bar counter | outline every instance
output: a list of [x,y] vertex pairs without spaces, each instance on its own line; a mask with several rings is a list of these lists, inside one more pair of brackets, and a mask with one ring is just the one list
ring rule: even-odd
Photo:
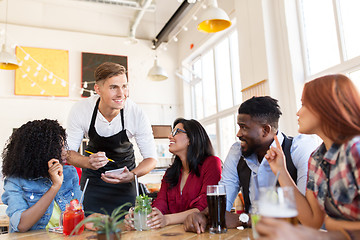
[[[207,232],[200,234],[185,232],[182,224],[178,224],[165,227],[157,230],[143,231],[123,231],[121,235],[121,240],[131,240],[135,239],[144,240],[160,240],[167,239],[171,240],[190,239],[212,239],[216,240],[220,239],[224,239],[228,240],[233,239],[244,239],[249,240],[253,239],[251,229],[240,230],[236,229],[228,229],[227,233],[219,234],[211,234]],[[96,233],[92,231],[85,231],[81,234],[68,237],[58,233],[54,233],[43,230],[38,230],[34,231],[30,231],[25,233],[12,233],[0,235],[0,240],[15,240],[19,239],[24,240],[55,240],[59,239],[80,240],[96,240],[97,238]]]

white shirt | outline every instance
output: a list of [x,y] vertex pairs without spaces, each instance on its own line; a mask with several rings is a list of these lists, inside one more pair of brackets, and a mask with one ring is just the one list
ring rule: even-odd
[[[133,101],[127,98],[124,108],[124,127],[129,140],[135,138],[136,143],[138,146],[141,154],[143,158],[152,158],[157,159],[155,143],[150,122],[140,107],[136,105]],[[68,146],[70,150],[78,151],[84,135],[87,138],[93,112],[99,96],[95,95],[75,103],[70,112],[67,123],[67,130],[66,128]],[[96,132],[103,137],[108,137],[117,134],[122,130],[121,116],[120,112],[110,123],[101,113],[98,109],[95,125]]]
[[[319,145],[316,139],[308,135],[303,135],[301,134],[294,137],[290,149],[291,158],[297,170],[297,187],[302,194],[305,194],[308,168],[308,161],[311,154]],[[218,184],[225,185],[227,198],[226,210],[230,211],[233,205],[233,203],[240,189],[240,185],[237,167],[239,160],[242,154],[240,142],[236,142],[231,147],[225,160],[222,172],[222,177]],[[260,164],[255,153],[244,159],[251,171],[249,186],[249,197],[251,202],[258,198],[258,191],[257,186],[262,187],[266,187],[272,185],[275,179],[275,177],[265,157]],[[279,130],[277,136],[281,145],[284,138]],[[277,147],[274,140],[271,145],[272,146]]]

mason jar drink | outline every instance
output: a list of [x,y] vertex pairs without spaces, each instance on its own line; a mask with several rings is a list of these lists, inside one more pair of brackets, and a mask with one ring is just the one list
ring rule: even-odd
[[208,185],[207,188],[207,200],[209,212],[210,224],[210,230],[209,228],[210,233],[223,233],[227,232],[226,222],[225,221],[226,201],[226,197],[225,186],[221,185]]
[[152,199],[146,196],[138,196],[136,199],[134,208],[132,208],[133,219],[134,221],[134,226],[137,231],[141,231],[148,230],[151,228],[147,225],[147,215],[151,213],[152,212],[151,201]]
[[[84,218],[84,212],[81,204],[77,202],[77,203],[66,204],[66,209],[62,216],[63,234],[66,235],[70,235],[74,229]],[[78,230],[73,234],[81,234],[84,230],[84,226],[83,226]]]

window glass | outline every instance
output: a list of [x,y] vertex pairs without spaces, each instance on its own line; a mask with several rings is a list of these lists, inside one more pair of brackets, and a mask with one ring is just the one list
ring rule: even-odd
[[310,74],[313,74],[321,71],[340,63],[340,59],[336,29],[333,5],[333,0],[302,0],[302,6],[305,36],[306,46],[307,47],[306,52],[308,59]]
[[226,156],[230,147],[236,139],[235,124],[236,120],[234,116],[237,110],[237,106],[242,102],[239,59],[238,36],[237,31],[235,30],[223,36],[223,38],[211,44],[216,45],[208,45],[207,49],[204,45],[204,50],[196,56],[193,57],[188,64],[191,66],[190,75],[190,82],[188,86],[184,81],[184,91],[190,88],[191,92],[190,97],[184,94],[184,108],[188,106],[187,102],[191,101],[191,109],[184,112],[186,113],[191,112],[191,117],[205,123],[203,125],[207,131],[211,140],[215,150],[215,154],[223,160]]
[[355,70],[357,71],[354,71],[350,73],[349,74],[349,78],[353,81],[357,88],[360,93],[360,70]]
[[192,66],[193,68],[193,76],[192,80],[196,82],[195,86],[194,84],[193,96],[192,96],[194,100],[194,113],[196,117],[196,118],[200,119],[203,118],[203,96],[202,81],[199,81],[199,79],[197,79],[202,77],[202,67],[201,60],[200,58],[194,62]]
[[219,126],[221,130],[220,135],[221,133],[221,144],[220,142],[221,148],[221,154],[219,157],[224,161],[231,146],[235,141],[236,137],[235,139],[236,134],[235,129],[234,115],[229,115],[229,116],[222,118],[220,118]]
[[226,109],[233,106],[232,89],[232,84],[230,64],[229,46],[229,42],[227,38],[218,44],[215,48],[216,77],[218,90],[218,103],[219,111]]
[[195,114],[197,119],[200,119],[204,117],[203,112],[203,100],[202,95],[203,97],[202,90],[202,82],[198,82],[194,87],[194,96],[193,96],[195,100]]
[[214,64],[214,60],[213,51],[212,49],[202,56],[202,64],[203,69],[207,69],[203,72],[204,101],[207,104],[204,104],[204,116],[208,116],[212,115],[216,113],[216,96],[215,81]]
[[359,30],[360,16],[359,12],[360,8],[360,0],[339,0],[340,15],[341,23],[342,23],[341,27],[344,39],[345,47],[345,60],[350,59],[360,55],[360,32]]
[[240,72],[239,57],[238,40],[238,36],[237,31],[234,31],[230,36],[229,41],[230,39],[230,54],[232,70],[232,74],[234,98],[234,104],[237,105],[241,103],[242,101],[241,87]]
[[217,157],[218,153],[217,148],[218,148],[217,146],[216,129],[216,124],[214,123],[206,125],[204,127],[209,137],[211,142],[214,149],[215,154]]

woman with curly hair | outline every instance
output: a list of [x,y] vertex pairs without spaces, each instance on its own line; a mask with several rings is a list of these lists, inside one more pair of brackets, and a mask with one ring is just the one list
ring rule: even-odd
[[[179,118],[174,121],[172,134],[168,137],[170,141],[169,150],[175,156],[172,164],[167,170],[162,180],[161,187],[156,199],[153,203],[153,211],[149,215],[148,225],[152,228],[160,228],[168,225],[182,223],[190,213],[203,211],[207,206],[207,200],[206,191],[207,185],[217,185],[221,177],[221,160],[215,156],[211,142],[205,130],[199,122],[193,119],[189,120]],[[133,227],[128,217],[126,223],[129,228]]]
[[5,178],[2,200],[8,207],[6,212],[10,219],[10,232],[24,232],[29,230],[42,229],[59,225],[59,218],[61,211],[65,211],[66,204],[75,198],[79,198],[81,194],[78,177],[74,167],[61,165],[66,161],[66,135],[65,131],[56,120],[45,120],[37,120],[28,122],[15,131],[9,139],[2,154],[3,161],[2,172]]

